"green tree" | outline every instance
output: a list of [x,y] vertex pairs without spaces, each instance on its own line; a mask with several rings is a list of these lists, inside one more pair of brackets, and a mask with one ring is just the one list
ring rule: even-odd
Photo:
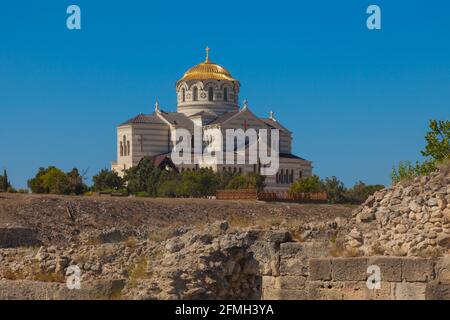
[[83,183],[83,178],[80,174],[77,168],[73,168],[70,172],[67,173],[68,183],[69,193],[79,195],[85,193],[88,189],[87,185]]
[[343,203],[347,200],[345,196],[347,191],[343,183],[334,176],[330,177],[332,178],[326,178],[323,182],[324,189],[327,193],[327,195],[329,203]]
[[127,187],[131,194],[135,194],[139,192],[147,192],[149,195],[154,197],[157,196],[157,190],[160,176],[162,171],[159,168],[155,167],[150,159],[144,158],[138,165],[129,169],[125,171],[125,175],[124,180],[128,183]]
[[346,195],[346,202],[354,204],[360,204],[364,202],[367,198],[375,192],[377,191],[385,188],[385,186],[381,185],[366,185],[363,181],[359,181],[351,188],[347,190]]
[[28,180],[28,186],[33,193],[69,194],[81,194],[87,190],[87,186],[83,183],[83,179],[76,168],[67,173],[53,166],[49,166],[48,168],[39,168],[38,172],[34,178]]
[[319,176],[315,175],[308,177],[303,177],[297,180],[293,183],[291,185],[289,189],[290,193],[296,194],[306,192],[312,192],[312,193],[324,191],[325,189],[324,185]]
[[0,175],[0,191],[3,192],[7,192],[8,190],[11,186],[8,180],[8,176],[5,168],[4,171],[3,176]]
[[429,124],[430,131],[426,133],[425,139],[427,143],[425,147],[425,150],[421,151],[422,155],[426,157],[430,157],[432,162],[442,162],[450,157],[450,121],[446,120],[431,120]]
[[233,176],[226,187],[226,189],[258,189],[256,190],[261,191],[264,189],[265,185],[265,176],[255,173],[248,173],[244,174],[240,174]]
[[70,194],[69,178],[66,173],[57,168],[52,168],[45,173],[41,178],[43,187],[46,191],[46,193],[55,194]]
[[118,174],[116,171],[114,171],[106,169],[103,169],[99,171],[97,175],[93,176],[93,183],[94,181],[93,190],[96,191],[101,191],[105,190],[110,189],[116,190],[122,188],[123,184],[123,180]]

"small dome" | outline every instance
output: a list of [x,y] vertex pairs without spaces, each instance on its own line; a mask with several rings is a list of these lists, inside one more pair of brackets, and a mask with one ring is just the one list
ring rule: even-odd
[[180,81],[193,80],[205,80],[209,79],[220,80],[236,81],[226,69],[219,65],[209,61],[209,48],[206,48],[206,60],[203,62],[189,69],[184,75]]

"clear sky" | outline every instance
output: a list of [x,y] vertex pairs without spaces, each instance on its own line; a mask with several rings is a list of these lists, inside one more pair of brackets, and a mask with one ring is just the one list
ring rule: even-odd
[[[67,171],[74,167],[87,170],[90,177],[115,159],[116,125],[141,112],[151,114],[156,98],[164,110],[176,111],[175,83],[188,68],[202,61],[206,44],[211,48],[211,60],[226,67],[242,84],[240,100],[248,99],[250,108],[258,115],[266,117],[272,109],[277,119],[294,132],[293,148],[295,153],[314,162],[314,172],[323,177],[335,175],[350,186],[356,181],[388,184],[391,167],[400,160],[419,160],[429,118],[450,119],[450,2],[446,0],[425,1],[337,0],[291,1],[143,1],[63,0],[23,1],[2,2],[0,10],[0,168],[6,167],[14,187],[24,187],[40,166],[55,165]],[[382,9],[382,31],[371,31],[366,28],[366,7],[377,3]],[[71,3],[81,6],[82,31],[69,31],[66,27],[66,9]]]

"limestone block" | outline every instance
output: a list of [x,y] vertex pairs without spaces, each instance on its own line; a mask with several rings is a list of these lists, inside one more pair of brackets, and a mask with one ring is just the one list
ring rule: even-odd
[[335,281],[365,281],[368,275],[367,272],[367,258],[357,257],[359,258],[336,258],[331,260],[332,272],[332,279]]
[[450,300],[450,282],[442,282],[435,280],[428,283],[427,282],[426,289],[426,299],[429,300]]
[[280,289],[286,289],[303,290],[305,289],[306,283],[307,278],[303,276],[282,276],[275,278],[275,288]]
[[284,231],[267,231],[263,237],[264,240],[267,241],[276,243],[280,244],[281,243],[287,242],[292,240],[292,236],[291,236],[290,232]]
[[282,243],[280,246],[280,275],[308,275],[309,271],[309,258],[316,258],[323,257],[327,256],[328,252],[328,242],[304,242],[300,243]]
[[306,290],[300,290],[280,289],[265,289],[264,291],[263,289],[262,299],[265,300],[305,300],[308,298],[308,294]]
[[446,282],[450,282],[450,255],[448,254],[442,257],[437,261],[435,269],[436,271],[436,279],[440,281]]
[[396,257],[381,256],[379,257],[369,257],[367,262],[367,266],[375,265],[380,267],[381,275],[381,281],[394,282],[402,282],[402,258]]
[[343,282],[314,281],[310,281],[307,283],[308,299],[313,300],[343,300],[344,295],[343,292]]
[[309,261],[310,280],[318,280],[327,281],[331,280],[331,261],[330,259],[322,258],[311,258]]
[[280,261],[279,248],[277,244],[272,242],[262,241],[256,241],[250,248],[251,252],[253,252],[253,256],[255,260],[259,262],[259,270],[262,275],[277,276],[279,275]]
[[410,282],[423,282],[431,280],[434,278],[434,264],[431,259],[417,258],[402,258],[402,264],[403,280]]
[[416,283],[402,282],[400,283],[391,283],[391,296],[392,300],[425,300],[426,296],[426,283]]

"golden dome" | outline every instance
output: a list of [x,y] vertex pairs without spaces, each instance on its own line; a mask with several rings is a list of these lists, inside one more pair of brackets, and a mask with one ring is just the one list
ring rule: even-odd
[[206,57],[205,61],[189,69],[184,75],[180,81],[193,80],[205,80],[209,79],[220,80],[236,81],[226,69],[219,65],[214,63],[210,62],[209,57],[209,49],[207,46],[206,51]]

